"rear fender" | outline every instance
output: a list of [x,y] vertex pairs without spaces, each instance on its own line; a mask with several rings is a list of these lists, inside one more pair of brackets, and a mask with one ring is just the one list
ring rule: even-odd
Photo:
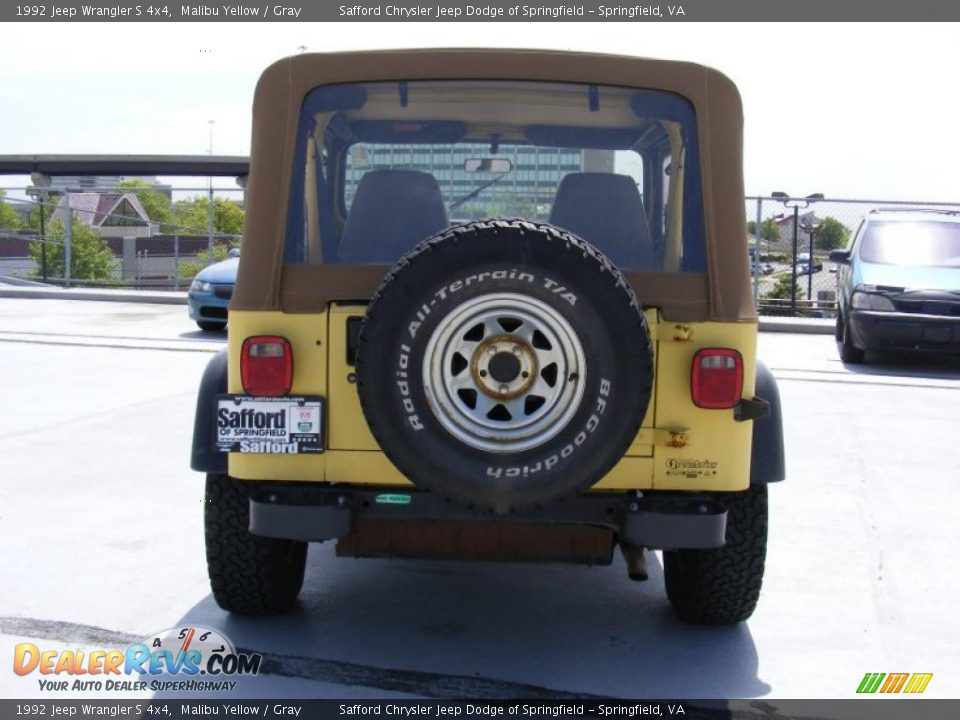
[[769,402],[770,416],[754,419],[753,422],[750,484],[763,484],[785,480],[785,464],[781,408],[778,388],[773,374],[763,363],[758,361],[756,369],[756,383],[755,396]]
[[228,351],[225,349],[218,352],[209,362],[202,376],[197,400],[191,458],[191,468],[196,471],[211,473],[227,473],[227,454],[218,452],[215,447],[214,426],[215,395],[227,393],[227,369]]

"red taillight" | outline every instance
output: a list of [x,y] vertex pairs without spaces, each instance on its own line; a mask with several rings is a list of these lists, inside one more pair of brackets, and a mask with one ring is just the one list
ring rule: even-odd
[[742,357],[738,351],[731,349],[702,349],[694,355],[691,377],[692,402],[698,407],[708,409],[718,409],[731,408],[737,405],[741,398],[743,383],[743,364]]
[[255,396],[279,396],[287,394],[291,390],[293,374],[292,349],[289,341],[285,338],[277,336],[254,336],[244,340],[241,351],[241,380],[246,393]]

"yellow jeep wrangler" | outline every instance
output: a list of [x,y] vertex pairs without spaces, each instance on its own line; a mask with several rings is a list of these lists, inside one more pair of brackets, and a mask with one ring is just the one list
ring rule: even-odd
[[333,540],[338,556],[609,564],[619,544],[631,578],[646,579],[645,551],[662,549],[667,596],[682,619],[721,625],[748,619],[757,604],[765,564],[768,483],[784,477],[782,433],[776,382],[755,359],[757,321],[751,293],[743,199],[741,105],[735,85],[717,71],[687,63],[546,51],[439,50],[298,55],[267,68],[256,89],[246,227],[236,289],[230,308],[228,349],[213,359],[201,380],[191,467],[206,474],[205,535],[212,592],[221,608],[240,613],[270,613],[291,607],[302,585],[307,542]]

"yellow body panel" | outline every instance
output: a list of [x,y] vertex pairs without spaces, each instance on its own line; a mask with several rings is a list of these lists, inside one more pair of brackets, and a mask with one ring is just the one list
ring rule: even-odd
[[[655,348],[655,389],[640,432],[624,457],[593,489],[613,492],[628,489],[713,490],[730,491],[746,489],[749,480],[752,422],[735,422],[732,410],[705,410],[694,407],[690,397],[690,375],[693,356],[698,349],[720,347],[737,348],[743,356],[745,381],[742,397],[753,398],[757,325],[753,323],[699,323],[683,325],[660,321],[656,310],[646,310]],[[233,393],[243,393],[240,377],[240,349],[244,338],[254,335],[282,335],[292,342],[294,357],[293,395],[320,395],[327,399],[327,453],[313,455],[267,455],[230,453],[229,474],[242,479],[328,482],[352,484],[401,485],[411,484],[381,452],[362,414],[353,367],[347,364],[347,319],[364,314],[364,305],[333,305],[328,313],[312,314],[236,311],[230,313],[228,389]]]
[[348,450],[381,451],[372,435],[363,414],[355,382],[355,369],[347,364],[347,321],[350,317],[365,316],[366,307],[362,305],[333,305],[328,314],[330,344],[329,349],[330,367],[328,400],[330,407],[329,416],[337,421],[330,424],[328,438],[331,450],[343,449]]
[[[240,371],[241,346],[245,338],[256,335],[278,335],[289,339],[293,350],[293,395],[317,395],[327,398],[327,313],[316,315],[296,315],[275,311],[231,311],[229,317],[228,344],[228,393],[243,393]],[[325,454],[289,456],[230,453],[228,460],[228,471],[232,476],[243,479],[284,480],[306,480],[323,481],[325,477]],[[323,421],[329,425],[329,411]]]
[[[735,348],[742,354],[744,365],[744,385],[742,397],[753,398],[754,392],[757,325],[753,323],[701,323],[681,326],[665,323],[660,328],[656,385],[657,406],[656,427],[663,430],[688,431],[684,447],[672,447],[665,443],[656,445],[653,470],[652,488],[664,490],[743,490],[748,488],[753,422],[735,422],[732,410],[709,410],[695,407],[690,399],[691,371],[693,357],[697,350],[708,348]],[[689,340],[674,339],[689,335]]]

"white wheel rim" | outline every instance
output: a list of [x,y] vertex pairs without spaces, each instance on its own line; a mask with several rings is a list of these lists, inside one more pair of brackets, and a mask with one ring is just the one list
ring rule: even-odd
[[568,423],[580,405],[585,388],[586,366],[582,344],[568,321],[554,309],[538,299],[515,293],[499,293],[480,296],[457,307],[442,319],[428,341],[423,363],[423,379],[427,397],[435,417],[450,434],[471,447],[498,453],[513,453],[537,447],[557,435]]

